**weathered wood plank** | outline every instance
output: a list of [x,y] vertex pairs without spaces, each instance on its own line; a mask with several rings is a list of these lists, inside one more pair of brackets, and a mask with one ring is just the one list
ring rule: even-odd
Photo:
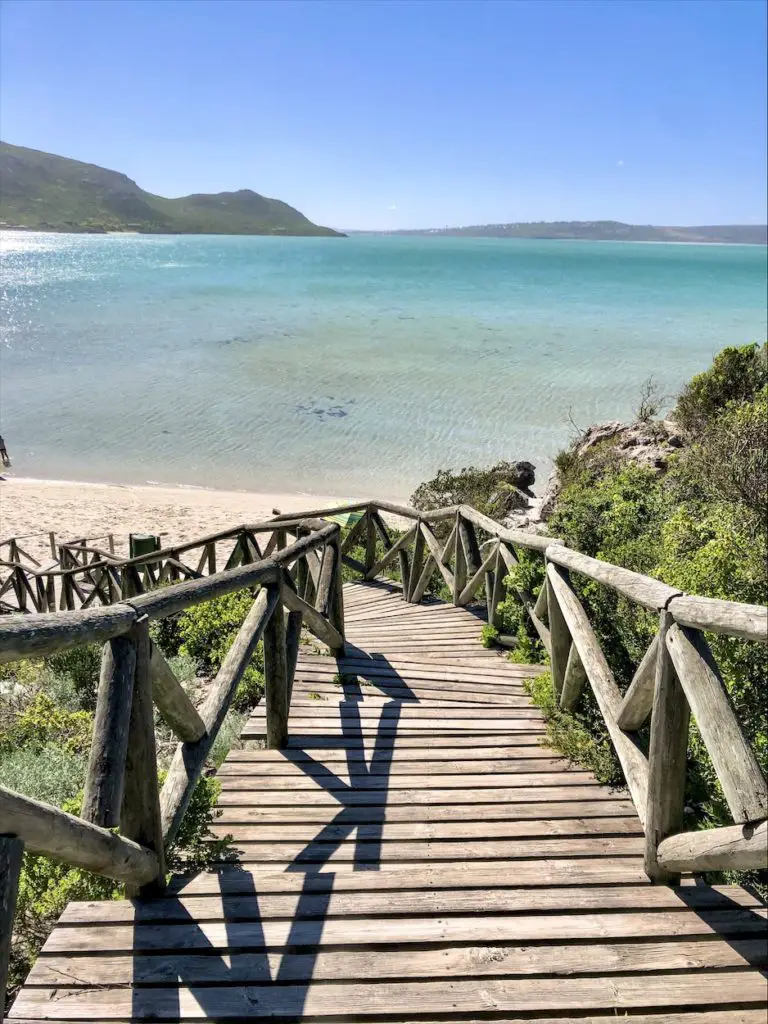
[[[451,1014],[456,1021],[478,1009],[477,981],[465,978],[446,986],[443,981],[383,982],[376,985],[347,982],[330,985],[279,985],[215,986],[207,990],[157,986],[137,999],[127,988],[111,987],[68,990],[65,1005],[56,1008],[70,1017],[108,1011],[111,1016],[133,1013],[137,1020],[170,1019],[180,1014],[183,1019],[252,1018],[256,1009],[261,1017],[295,1019],[298,1006],[306,1017],[333,1020],[352,1015],[364,1020],[380,1013],[383,1007],[402,1022],[417,1007],[425,1007],[433,1014]],[[765,999],[764,980],[758,971],[727,970],[710,974],[658,975],[650,987],[645,976],[613,975],[608,977],[485,979],[482,992],[482,1007],[492,1006],[498,1021],[500,1013],[519,1014],[568,1011],[575,1009],[618,1010],[723,1005],[762,1007]],[[22,992],[16,1013],[41,1020],[48,1016],[51,1006],[51,992],[31,987]],[[233,930],[239,935],[241,926],[233,925]],[[207,933],[215,928],[204,926]]]

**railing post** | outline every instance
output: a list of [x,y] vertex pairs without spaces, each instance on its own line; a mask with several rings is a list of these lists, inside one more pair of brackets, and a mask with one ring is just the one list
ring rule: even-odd
[[366,574],[376,564],[376,551],[377,535],[375,523],[371,506],[369,506],[365,514],[366,519],[365,542],[365,559],[364,563]]
[[488,621],[490,625],[496,628],[500,628],[501,624],[501,617],[498,611],[499,605],[504,599],[506,590],[504,581],[506,574],[506,566],[501,554],[501,544],[496,556],[492,593],[490,603],[488,609]]
[[463,535],[466,525],[459,511],[457,511],[456,518],[455,543],[455,558],[453,604],[458,607],[460,596],[467,582],[467,563],[466,552]]
[[268,749],[276,749],[284,747],[287,739],[288,705],[288,673],[286,641],[285,615],[280,592],[281,583],[268,584],[267,590],[271,596],[277,588],[277,602],[264,630],[263,639],[265,691],[266,731],[266,744]]
[[646,816],[645,870],[652,882],[676,884],[680,881],[680,874],[664,870],[657,862],[657,849],[662,840],[675,833],[682,831],[686,776],[686,759],[690,712],[688,703],[675,671],[666,643],[666,635],[674,620],[668,610],[661,610],[660,617],[649,752],[648,798]]
[[407,598],[408,602],[412,603],[423,568],[425,542],[423,534],[421,530],[421,519],[417,519],[417,527],[414,542],[413,554],[409,577],[409,586]]
[[120,829],[123,835],[149,849],[158,857],[158,877],[140,892],[150,894],[164,888],[165,864],[159,793],[153,711],[152,684],[150,670],[150,641],[147,617],[136,622],[129,635],[135,649],[135,670],[128,736]]
[[333,548],[334,554],[332,593],[330,605],[329,618],[331,625],[335,628],[342,638],[342,646],[336,656],[344,656],[345,626],[343,589],[343,575],[342,570],[343,566],[341,548],[341,532],[340,527],[338,531],[333,537],[330,542]]
[[123,794],[129,729],[136,664],[136,649],[130,637],[121,635],[107,642],[103,649],[96,710],[83,805],[81,814],[84,819],[105,828],[112,828],[119,825]]
[[[571,643],[571,636],[548,574],[546,580],[551,650],[550,655],[553,688],[556,700],[559,704],[563,688]],[[566,569],[558,569],[561,574],[567,582],[569,577]]]
[[4,1020],[4,1008],[15,911],[24,844],[21,839],[14,836],[0,835],[0,1021]]

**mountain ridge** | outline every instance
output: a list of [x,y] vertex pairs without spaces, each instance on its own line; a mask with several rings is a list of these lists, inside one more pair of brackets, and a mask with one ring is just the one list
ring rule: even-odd
[[612,220],[575,221],[518,222],[426,229],[403,229],[370,233],[426,236],[431,235],[501,238],[556,239],[570,240],[669,242],[722,244],[768,244],[768,225],[718,225],[683,227],[644,225],[634,225]]
[[198,193],[177,198],[167,198],[144,191],[123,172],[0,141],[0,226],[30,230],[92,233],[121,232],[184,234],[245,234],[343,237],[342,233],[315,224],[294,208],[280,200],[265,197],[250,189],[212,194]]

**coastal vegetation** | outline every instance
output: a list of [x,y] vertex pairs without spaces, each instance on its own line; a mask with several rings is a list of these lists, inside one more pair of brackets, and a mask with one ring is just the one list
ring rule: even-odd
[[[613,424],[585,432],[602,440],[587,444],[583,433],[556,460],[556,484],[546,518],[546,530],[579,552],[652,576],[678,589],[701,596],[761,605],[768,603],[768,346],[756,344],[722,350],[708,370],[694,377],[682,391],[668,421],[653,421],[648,414],[632,435],[659,439],[658,456],[637,460],[638,444],[626,446],[626,433]],[[621,690],[625,691],[658,626],[657,617],[613,592],[575,574],[571,583],[583,604]],[[550,675],[529,682],[529,693],[548,718],[549,743],[608,784],[621,785],[624,778],[598,707],[588,686],[576,710],[563,712],[553,697]],[[737,716],[764,772],[768,767],[768,659],[764,645],[714,633],[706,637],[721,671]],[[688,753],[687,829],[730,823],[729,809],[707,752],[694,724],[691,730]],[[543,662],[546,655],[521,604],[512,598],[500,606],[501,627],[486,629],[485,642],[492,643],[498,632],[516,637],[513,660]],[[469,480],[482,491],[479,499],[490,503],[497,487],[494,471],[473,470],[436,477],[443,491]],[[508,582],[536,594],[543,583],[542,563],[519,548],[520,562]],[[437,486],[434,480],[421,494]]]
[[215,194],[196,194],[174,199],[153,195],[143,190],[126,175],[91,164],[2,142],[0,146],[0,227],[18,227],[31,230],[97,233],[129,231],[141,233],[339,236],[338,232],[314,224],[296,209],[281,201],[265,197],[249,189]]

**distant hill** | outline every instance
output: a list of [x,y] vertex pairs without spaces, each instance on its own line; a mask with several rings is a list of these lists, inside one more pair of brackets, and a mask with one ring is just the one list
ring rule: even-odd
[[541,222],[494,224],[460,227],[392,232],[400,234],[466,236],[475,237],[604,240],[713,243],[768,244],[768,228],[764,225],[740,225],[672,227],[631,225],[615,221],[569,221],[565,222]]
[[197,194],[175,199],[168,199],[145,192],[126,175],[91,164],[0,142],[0,226],[46,231],[88,232],[129,231],[148,233],[289,235],[302,236],[341,236],[337,231],[316,225],[295,209],[283,202],[265,197],[248,189],[214,194]]

